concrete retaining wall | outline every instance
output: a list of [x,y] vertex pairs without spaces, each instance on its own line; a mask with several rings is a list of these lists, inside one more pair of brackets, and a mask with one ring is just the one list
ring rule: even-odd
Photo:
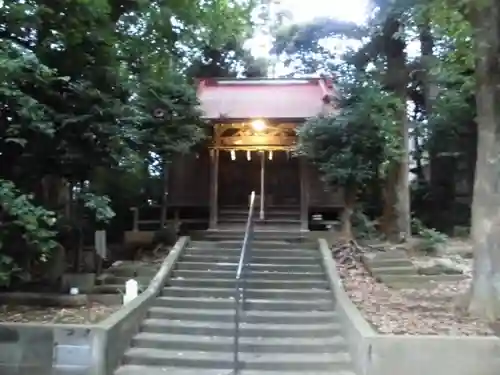
[[1,324],[0,329],[0,374],[4,375],[57,374],[88,374],[87,370],[93,365],[93,351],[95,344],[99,344],[98,333],[94,328],[85,328],[81,326],[63,325],[10,324]]
[[112,371],[118,364],[151,304],[160,292],[165,282],[169,278],[174,265],[189,241],[189,237],[182,237],[172,249],[148,287],[141,295],[99,324],[91,325],[45,324],[0,324],[0,375],[110,375]]
[[498,375],[500,371],[500,339],[496,337],[436,336],[413,336],[378,334],[363,317],[357,308],[351,301],[344,289],[330,250],[325,240],[319,239],[319,248],[322,255],[324,267],[327,273],[336,304],[336,311],[341,322],[355,368],[358,375],[420,375],[424,374],[437,375]]

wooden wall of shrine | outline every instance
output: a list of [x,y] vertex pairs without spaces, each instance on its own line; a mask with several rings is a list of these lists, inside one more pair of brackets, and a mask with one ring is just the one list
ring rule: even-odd
[[168,201],[170,207],[199,207],[201,208],[208,207],[209,203],[210,179],[210,157],[208,147],[195,152],[181,155],[176,155],[169,169],[169,190]]
[[[210,200],[210,171],[211,167],[210,152],[208,147],[199,151],[183,155],[177,155],[170,166],[169,181],[169,207],[208,208]],[[239,193],[238,186],[247,190],[251,188],[259,189],[260,179],[258,156],[253,152],[253,160],[247,163],[255,168],[248,168],[248,173],[240,173],[236,175],[233,167],[239,165],[245,157],[244,151],[238,153],[238,162],[230,161],[229,152],[221,151],[219,170],[219,199],[220,203],[236,201]],[[298,163],[296,158],[290,158],[287,163],[279,153],[275,153],[272,161],[266,161],[266,171],[269,177],[266,183],[266,188],[275,195],[282,189],[283,193],[283,199],[275,198],[276,204],[292,203],[296,194],[298,205],[300,197],[300,184]],[[340,189],[327,188],[316,168],[311,163],[306,163],[306,175],[310,209],[317,211],[323,209],[334,209],[340,207],[342,203],[342,193]],[[240,182],[243,177],[253,181]],[[224,194],[229,199],[220,199]],[[293,174],[297,175],[295,179]]]
[[309,205],[310,209],[314,209],[316,211],[321,211],[321,208],[329,208],[334,209],[342,206],[343,198],[343,193],[341,188],[336,188],[327,186],[322,179],[318,169],[310,163],[307,162],[309,190]]

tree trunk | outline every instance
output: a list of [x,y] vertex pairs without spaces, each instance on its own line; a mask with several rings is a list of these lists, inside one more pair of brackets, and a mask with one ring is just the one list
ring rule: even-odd
[[168,173],[169,175],[168,167],[169,163],[165,159],[163,169],[163,178],[162,191],[160,221],[160,229],[162,229],[166,228],[167,224],[168,198]]
[[423,74],[424,102],[425,110],[428,118],[431,115],[434,102],[438,93],[438,89],[435,83],[431,72],[435,65],[436,59],[433,53],[434,49],[434,40],[430,25],[430,20],[428,14],[424,14],[422,21],[419,26],[419,36],[421,47],[420,49],[422,62]]
[[416,165],[414,170],[418,184],[422,186],[426,183],[426,179],[424,171],[424,167],[422,157],[423,159],[423,152],[422,147],[419,141],[421,135],[419,130],[415,130],[414,134],[414,138],[415,158],[415,163]]
[[473,281],[468,309],[471,314],[483,317],[492,321],[500,318],[500,211],[498,207],[500,196],[500,109],[500,67],[498,63],[498,57],[500,53],[500,3],[491,0],[482,4],[475,15],[477,59],[476,63],[477,87],[476,99],[478,115],[478,147],[472,211],[472,238],[474,246],[474,260]]
[[[444,156],[443,152],[451,151],[449,146],[450,142],[446,137],[446,132],[441,131],[434,126],[429,144],[430,176],[430,193],[432,205],[430,211],[431,215],[431,219],[428,224],[442,232],[453,233],[454,217],[452,210],[454,206],[455,198],[455,194],[454,190],[455,182],[454,174],[455,170],[455,158],[452,156]],[[419,27],[419,37],[421,45],[421,51],[423,70],[424,104],[427,118],[431,117],[434,103],[438,93],[438,88],[431,72],[436,63],[436,59],[433,53],[434,41],[430,26],[429,17],[424,11],[423,19]]]
[[356,202],[357,190],[354,186],[344,188],[344,199],[343,210],[340,219],[341,219],[340,238],[344,241],[349,241],[353,239],[352,224],[352,216],[354,211],[354,207]]
[[[430,24],[429,10],[423,10],[422,19],[418,26],[419,32],[420,47],[422,70],[422,75],[424,107],[426,117],[429,119],[432,115],[433,108],[438,92],[438,88],[433,77],[432,70],[436,64],[436,59],[434,55],[434,40]],[[436,153],[435,147],[434,146],[435,142],[431,142],[430,150],[429,151],[431,160],[433,160]],[[423,174],[419,175],[418,174],[419,182],[425,182],[425,178]],[[423,171],[423,167],[420,160],[417,161],[422,173]],[[421,147],[417,144],[420,157],[422,153]],[[431,183],[432,185],[432,176],[430,176]]]
[[383,230],[389,240],[398,242],[407,239],[411,236],[410,223],[409,168],[409,124],[406,111],[407,87],[408,77],[406,65],[405,42],[397,36],[402,25],[396,18],[389,16],[384,26],[384,50],[387,60],[387,85],[401,100],[403,104],[401,108],[399,130],[401,154],[399,158],[393,161],[389,167],[385,190],[385,197],[382,224]]
[[43,197],[43,201],[45,208],[61,213],[65,213],[68,203],[69,199],[68,192],[68,182],[64,179],[58,176],[54,175],[46,175],[42,178],[41,182]]

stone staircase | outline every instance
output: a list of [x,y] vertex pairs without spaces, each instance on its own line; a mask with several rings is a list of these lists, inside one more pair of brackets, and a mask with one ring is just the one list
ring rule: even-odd
[[[240,357],[241,375],[275,375],[279,374],[298,375],[353,375],[350,357],[333,309],[332,297],[321,263],[320,255],[313,244],[285,241],[255,239],[253,248],[251,267],[247,277],[246,308],[241,316],[240,335]],[[130,348],[126,351],[121,366],[115,371],[114,375],[228,375],[233,373],[234,303],[235,272],[241,249],[241,240],[192,241],[178,263],[172,277],[142,323],[140,331],[133,339]]]
[[[265,225],[286,226],[293,226],[300,227],[300,207],[298,206],[266,207],[265,215],[265,219],[261,220],[259,217],[259,200],[256,198],[255,213],[254,221],[257,226],[265,224]],[[220,226],[235,225],[245,225],[248,215],[248,207],[222,207],[219,211],[219,217],[218,222]]]
[[139,283],[140,291],[146,289],[153,278],[159,270],[161,264],[148,264],[144,262],[132,261],[119,261],[117,265],[114,265],[106,270],[102,276],[98,279],[98,284],[93,288],[93,293],[98,294],[117,294],[122,295],[125,291],[125,282],[130,279],[133,278]]

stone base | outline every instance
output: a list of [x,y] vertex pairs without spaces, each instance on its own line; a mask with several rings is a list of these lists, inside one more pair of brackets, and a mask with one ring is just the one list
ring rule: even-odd
[[393,250],[393,251],[365,254],[362,259],[369,272],[378,282],[382,282],[390,287],[399,289],[406,288],[417,289],[426,288],[430,288],[434,286],[436,282],[457,281],[464,279],[463,274],[452,274],[424,275],[419,273],[417,268],[412,262],[404,250]]
[[63,275],[62,280],[62,288],[63,292],[69,292],[71,288],[78,288],[80,294],[84,294],[88,292],[92,291],[96,283],[96,273],[68,273]]

